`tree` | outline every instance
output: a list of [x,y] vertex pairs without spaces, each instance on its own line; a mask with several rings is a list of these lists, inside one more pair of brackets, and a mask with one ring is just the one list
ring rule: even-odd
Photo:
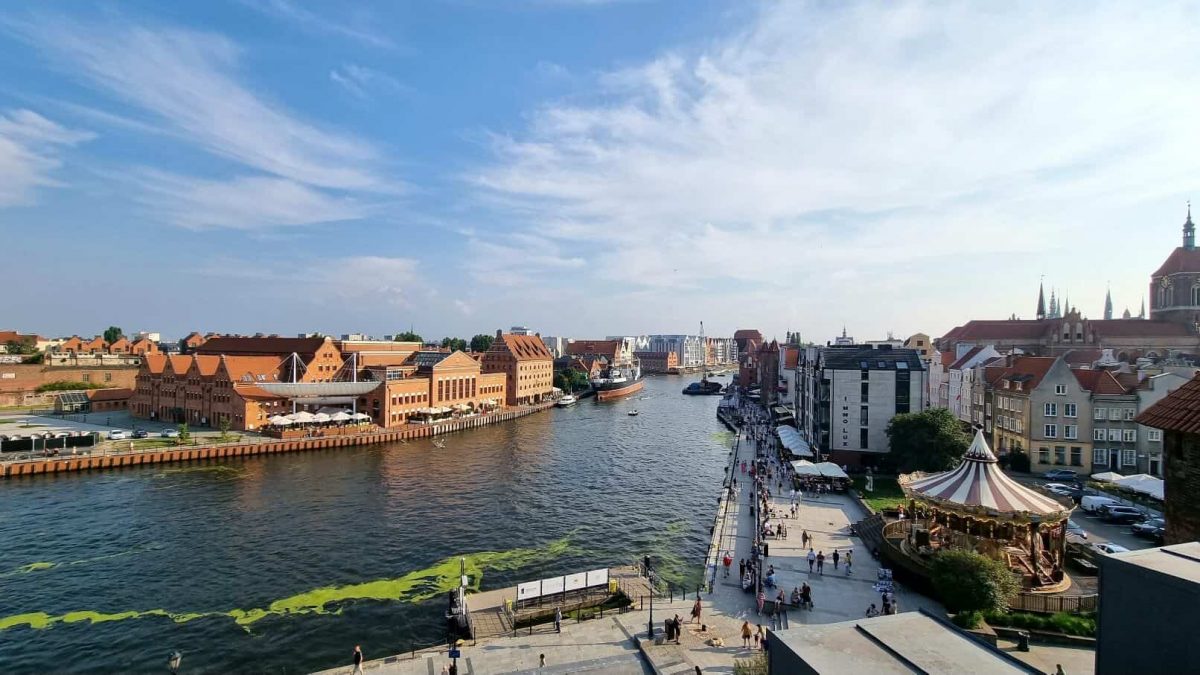
[[177,428],[179,436],[177,440],[179,445],[183,445],[189,443],[191,439],[190,431],[187,423],[180,423]]
[[228,416],[222,416],[219,421],[218,426],[220,433],[220,440],[223,442],[229,438],[229,432],[231,428],[231,423]]
[[487,352],[495,339],[493,335],[481,334],[477,334],[470,340],[470,349],[474,352]]
[[423,343],[424,341],[422,337],[414,332],[410,330],[394,335],[394,341],[399,342],[416,342]]
[[459,338],[445,337],[441,342],[441,346],[444,348],[448,348],[452,351],[466,351],[468,344],[465,339]]
[[103,336],[105,341],[111,344],[123,337],[123,332],[121,328],[116,326],[111,326],[104,331]]
[[23,355],[29,355],[37,352],[36,343],[31,337],[25,337],[19,340],[10,340],[5,343],[5,349],[8,354]]
[[1020,588],[1019,579],[1005,564],[970,550],[946,550],[935,555],[930,564],[931,580],[939,598],[949,611],[956,612],[994,611],[1001,612],[1008,610],[1009,604]]
[[886,432],[889,438],[890,450],[887,457],[898,472],[925,471],[943,471],[952,468],[964,455],[970,443],[970,439],[962,430],[960,423],[946,408],[932,408],[918,413],[905,413],[894,416],[888,425]]

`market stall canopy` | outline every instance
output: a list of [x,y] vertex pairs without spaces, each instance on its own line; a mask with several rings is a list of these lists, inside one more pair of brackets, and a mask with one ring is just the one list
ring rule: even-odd
[[843,469],[835,463],[829,462],[824,462],[813,465],[820,471],[820,473],[823,477],[834,478],[848,479],[849,477]]
[[1090,475],[1092,479],[1101,482],[1107,482],[1111,483],[1126,478],[1122,474],[1116,472],[1108,471]]
[[1164,482],[1160,479],[1147,474],[1136,474],[1131,476],[1126,477],[1113,481],[1118,486],[1161,500],[1164,498]]
[[959,466],[952,470],[928,476],[920,473],[901,476],[899,482],[907,495],[937,503],[961,507],[965,510],[1010,514],[1028,514],[1034,516],[1066,516],[1070,508],[1019,484],[1005,474],[998,465],[996,458],[984,439],[981,430],[977,430],[975,437]]
[[811,448],[794,427],[788,426],[776,426],[776,432],[784,448],[788,450],[792,454],[803,457],[811,457],[813,454]]
[[813,463],[802,460],[800,461],[791,463],[797,476],[811,476],[818,477],[822,475],[820,469]]

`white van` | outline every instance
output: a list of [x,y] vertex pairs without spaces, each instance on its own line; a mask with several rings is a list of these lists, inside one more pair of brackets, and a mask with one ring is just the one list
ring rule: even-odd
[[1082,510],[1090,514],[1097,514],[1102,506],[1109,505],[1119,505],[1119,501],[1110,497],[1094,495],[1088,495],[1082,497],[1080,505]]

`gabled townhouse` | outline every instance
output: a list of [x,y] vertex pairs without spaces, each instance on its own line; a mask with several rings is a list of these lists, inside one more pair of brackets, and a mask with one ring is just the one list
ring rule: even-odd
[[977,397],[974,380],[975,367],[1001,357],[993,346],[980,346],[970,347],[962,344],[957,357],[947,370],[948,396],[948,407],[958,420],[971,424],[976,424],[974,411],[976,405],[983,405],[982,389]]
[[[1136,465],[1128,467],[1121,473],[1145,473],[1164,478],[1165,464],[1163,433],[1161,429],[1140,424],[1136,425]],[[1175,371],[1168,371],[1143,378],[1136,389],[1139,413],[1146,410],[1169,394],[1190,381],[1197,371],[1194,367]]]
[[[986,367],[983,376],[993,389],[994,446],[1000,456],[1015,452],[1029,452],[1033,446],[1032,423],[1032,394],[1055,361],[1053,357],[1008,356],[1002,364]],[[1031,463],[1036,461],[1036,457],[1031,454]]]
[[129,340],[122,336],[112,343],[107,345],[107,354],[122,355],[128,354],[131,352]]

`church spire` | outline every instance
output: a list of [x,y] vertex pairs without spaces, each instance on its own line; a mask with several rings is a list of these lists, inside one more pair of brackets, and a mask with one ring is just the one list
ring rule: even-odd
[[1113,308],[1111,296],[1111,290],[1109,287],[1106,291],[1106,296],[1105,300],[1103,318],[1110,321],[1113,317]]
[[1046,318],[1046,306],[1044,294],[1044,289],[1042,281],[1039,281],[1039,289],[1036,312],[1036,317],[1038,320],[1042,320]]
[[1183,229],[1183,248],[1187,250],[1193,250],[1195,247],[1195,226],[1192,221],[1190,206],[1190,199],[1187,208],[1187,217]]
[[1139,312],[1138,319],[1145,319],[1145,297],[1144,294],[1141,303],[1141,307]]
[[1052,288],[1049,304],[1047,318],[1060,318],[1060,312],[1059,303],[1056,296],[1056,289]]

